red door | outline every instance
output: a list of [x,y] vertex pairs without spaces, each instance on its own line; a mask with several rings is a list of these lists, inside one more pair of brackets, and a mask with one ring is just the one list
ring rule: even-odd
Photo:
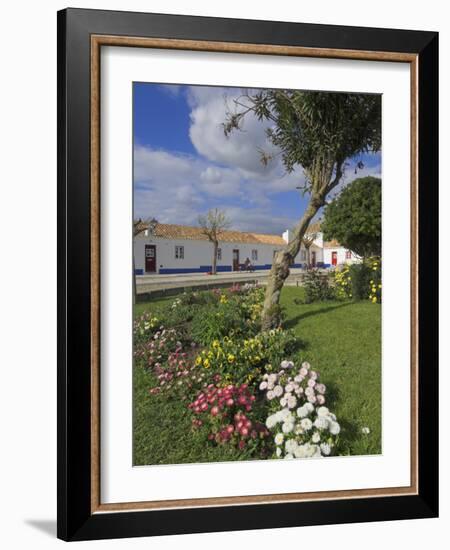
[[233,249],[232,255],[233,261],[233,271],[239,271],[239,250],[237,249]]
[[314,269],[316,266],[316,251],[311,251],[311,265]]
[[145,245],[145,271],[149,273],[153,273],[156,272],[156,246],[154,245]]
[[337,251],[333,251],[332,254],[332,265],[335,266],[337,265]]

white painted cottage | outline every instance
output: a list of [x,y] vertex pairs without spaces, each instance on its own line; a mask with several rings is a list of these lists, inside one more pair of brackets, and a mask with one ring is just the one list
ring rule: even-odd
[[[173,224],[164,224],[156,223],[151,229],[144,224],[141,232],[134,238],[135,271],[137,275],[152,274],[208,273],[212,270],[213,245],[202,232],[200,228]],[[239,271],[248,258],[255,270],[270,269],[275,252],[281,249],[289,242],[290,232],[286,231],[282,236],[277,235],[232,231],[222,231],[220,238],[217,261],[217,272]],[[305,240],[309,245],[309,252],[303,243],[292,267],[300,268],[308,266],[308,259],[311,266],[324,267],[357,261],[357,257],[334,242],[324,243],[319,223],[315,223],[310,226]]]

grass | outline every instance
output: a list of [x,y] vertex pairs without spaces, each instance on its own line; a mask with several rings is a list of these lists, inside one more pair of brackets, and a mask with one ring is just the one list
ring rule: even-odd
[[[314,369],[320,372],[322,381],[328,386],[327,404],[337,416],[342,428],[339,446],[339,454],[359,455],[366,454],[379,454],[381,450],[381,306],[364,301],[360,302],[322,302],[305,305],[300,303],[302,288],[287,287],[282,290],[281,302],[286,316],[284,326],[293,330],[301,342],[301,349],[296,360],[309,361]],[[205,444],[205,434],[201,431],[191,432],[191,417],[185,403],[174,400],[168,401],[164,395],[149,396],[148,390],[153,384],[152,374],[139,367],[134,367],[134,461],[135,465],[221,461],[246,459],[245,453],[238,453],[228,446],[213,447]],[[152,313],[163,312],[173,301],[173,296],[135,305],[135,314],[139,315],[151,308]],[[366,435],[360,430],[364,427],[370,428],[370,434]]]

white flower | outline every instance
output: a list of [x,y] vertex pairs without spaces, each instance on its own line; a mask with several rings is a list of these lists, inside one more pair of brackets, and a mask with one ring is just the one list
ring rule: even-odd
[[277,380],[277,375],[273,373],[268,376],[268,384],[271,385],[275,384]]
[[329,444],[327,443],[322,443],[320,446],[321,453],[325,456],[328,456],[331,452],[331,448]]
[[318,394],[317,396],[316,394],[316,401],[319,405],[323,405],[325,402],[325,398],[322,394]]
[[279,447],[277,447],[276,450],[276,456],[279,457],[281,456],[282,452],[281,448]]
[[284,422],[282,425],[282,429],[283,433],[287,434],[291,432],[294,428],[294,424],[291,422]]
[[295,389],[295,393],[298,395],[301,395],[303,392],[304,391],[302,387],[300,386],[299,386]]
[[262,390],[266,389],[267,387],[267,383],[268,382],[264,381],[259,385],[259,389]]
[[313,425],[312,421],[308,418],[303,418],[300,423],[303,430],[307,431],[311,429]]
[[281,368],[284,369],[289,369],[293,367],[294,365],[292,361],[283,360],[280,365]]
[[329,423],[326,417],[319,417],[314,421],[314,425],[317,429],[322,430],[324,430],[328,428]]
[[288,399],[287,404],[289,409],[291,409],[295,408],[297,404],[297,400],[295,396],[290,396]]
[[319,443],[320,441],[320,436],[319,432],[315,432],[312,437],[311,439],[313,443]]
[[274,439],[276,445],[280,445],[282,444],[284,439],[284,435],[281,433],[277,433]]
[[292,393],[294,390],[294,386],[291,382],[289,383],[285,386],[285,391],[288,393]]
[[310,364],[307,362],[303,362],[302,364],[302,368],[304,368],[308,370],[309,368],[310,370]]
[[314,406],[310,403],[305,403],[304,407],[305,407],[309,414],[310,413],[314,411]]
[[295,382],[300,383],[302,382],[304,378],[300,374],[296,376],[295,375],[294,380]]
[[317,409],[317,414],[319,417],[322,416],[324,417],[329,416],[329,410],[327,407],[323,406],[322,406]]
[[340,433],[340,426],[337,422],[333,421],[330,422],[329,430],[331,434],[336,435]]
[[315,371],[310,371],[309,373],[310,379],[315,380],[317,380],[318,376],[318,373]]
[[298,444],[296,440],[294,439],[288,439],[285,444],[285,449],[287,453],[289,453],[294,454],[297,448],[298,448]]
[[361,431],[363,432],[361,433],[368,434],[370,433],[370,429],[367,427],[363,427]]
[[305,405],[301,407],[300,406],[297,410],[297,413],[298,417],[303,418],[307,416],[308,415],[308,411]]
[[275,415],[270,415],[266,420],[266,425],[268,429],[270,429],[276,425],[277,421],[275,417]]
[[306,368],[302,367],[299,372],[299,373],[303,378],[308,375],[308,370]]
[[290,460],[288,459],[292,459],[295,457],[291,454],[290,453],[286,454],[284,458]]
[[307,398],[309,403],[310,402],[312,404],[316,402],[317,400],[316,396],[314,395],[309,395]]
[[287,398],[288,397],[284,396],[280,399],[280,404],[283,408],[284,407],[287,405]]
[[287,409],[283,409],[278,413],[281,420],[286,421],[292,422],[294,421],[294,417],[292,413]]
[[316,384],[315,380],[311,378],[312,379],[309,379],[307,384],[310,388],[314,388],[314,387]]
[[267,397],[270,401],[271,400],[275,398],[275,395],[273,391],[271,390],[270,389],[267,393]]
[[309,397],[310,396],[315,395],[314,389],[312,387],[308,386],[305,390],[305,395]]
[[280,397],[283,393],[283,389],[282,386],[278,385],[274,387],[273,391],[276,397]]

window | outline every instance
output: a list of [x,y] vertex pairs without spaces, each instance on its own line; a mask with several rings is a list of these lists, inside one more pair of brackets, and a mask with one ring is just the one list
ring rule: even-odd
[[350,250],[346,250],[345,254],[345,258],[347,259],[351,259],[351,252]]
[[222,260],[222,250],[223,249],[219,248],[217,250],[217,260]]
[[258,259],[258,251],[257,249],[253,249],[251,253],[252,259],[252,260],[257,261]]
[[184,259],[184,246],[175,246],[175,259]]
[[306,250],[301,250],[301,261],[306,261]]

